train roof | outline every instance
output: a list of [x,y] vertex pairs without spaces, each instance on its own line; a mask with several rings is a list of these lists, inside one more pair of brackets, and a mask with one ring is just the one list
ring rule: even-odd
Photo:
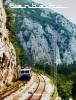
[[23,68],[25,69],[21,69],[20,71],[24,71],[31,70],[30,68]]

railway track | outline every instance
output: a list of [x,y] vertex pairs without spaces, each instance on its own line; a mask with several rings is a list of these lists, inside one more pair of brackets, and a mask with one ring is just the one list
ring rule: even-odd
[[38,76],[39,80],[39,82],[37,86],[31,95],[27,98],[25,99],[28,100],[40,100],[45,89],[45,81],[43,77],[39,74],[36,72]]
[[[34,75],[35,73],[35,78],[33,75],[32,79],[34,80],[30,83],[30,80],[28,83],[29,83],[31,84],[24,85],[21,81],[19,84],[14,87],[13,87],[7,91],[3,94],[0,94],[0,100],[9,100],[7,99],[12,100],[40,100],[40,98],[41,98],[43,93],[45,89],[45,81],[43,77],[35,71],[33,70]],[[19,93],[19,92],[15,94],[15,92],[21,87],[22,88],[23,86],[23,91]],[[30,87],[32,91],[33,92],[29,93],[30,89]],[[36,79],[37,77],[37,81]],[[24,95],[24,99],[23,97]],[[36,81],[38,82],[35,82]]]
[[2,100],[6,97],[18,90],[18,89],[24,85],[23,82],[19,81],[18,84],[8,89],[2,93],[0,93],[0,100]]

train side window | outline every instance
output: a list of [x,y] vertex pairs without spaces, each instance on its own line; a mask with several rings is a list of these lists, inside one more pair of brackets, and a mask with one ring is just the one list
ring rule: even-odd
[[21,71],[21,73],[24,73],[24,71]]
[[25,73],[29,73],[29,71],[25,71]]

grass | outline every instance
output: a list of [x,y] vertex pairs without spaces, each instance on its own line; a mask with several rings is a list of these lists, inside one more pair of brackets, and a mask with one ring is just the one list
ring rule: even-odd
[[34,69],[40,74],[45,75],[46,74],[43,70],[39,69],[33,68]]
[[32,94],[32,92],[30,91],[27,93]]
[[6,83],[6,86],[4,88],[0,89],[0,93],[3,93],[8,90],[17,85],[19,82],[13,82],[9,83]]
[[51,78],[50,80],[50,84],[52,84],[53,86],[54,82]]
[[7,87],[0,89],[0,93],[2,93],[7,90]]
[[38,83],[38,76],[34,73],[31,74],[34,76],[35,83]]
[[19,92],[21,92],[23,89],[24,88],[20,88]]

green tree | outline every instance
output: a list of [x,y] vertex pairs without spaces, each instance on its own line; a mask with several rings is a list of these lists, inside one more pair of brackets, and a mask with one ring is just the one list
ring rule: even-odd
[[14,32],[14,19],[11,9],[7,8],[5,8],[6,13],[7,17],[6,25],[7,29],[9,29],[10,32]]
[[67,100],[69,100],[69,96],[70,98],[72,94],[73,82],[72,80],[67,80],[63,75],[63,78],[59,76],[58,77],[58,92],[60,97],[61,95],[62,99]]

